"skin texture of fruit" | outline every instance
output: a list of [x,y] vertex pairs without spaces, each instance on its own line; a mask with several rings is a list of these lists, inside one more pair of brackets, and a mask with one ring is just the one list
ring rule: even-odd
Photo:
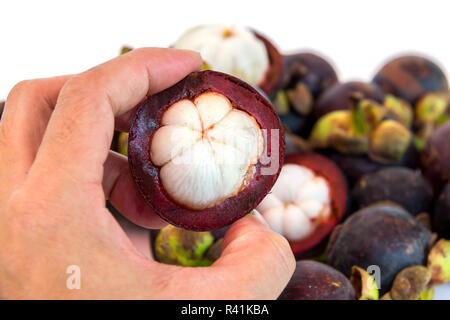
[[376,204],[358,211],[350,216],[344,223],[337,228],[330,238],[327,250],[327,260],[330,265],[350,277],[352,267],[357,266],[364,269],[374,265],[380,268],[381,287],[380,291],[381,295],[390,290],[392,282],[397,274],[406,267],[425,264],[432,236],[430,232],[419,222],[414,219],[409,213],[399,207],[383,204]]
[[450,180],[450,122],[449,122],[438,127],[433,133],[427,142],[426,146],[421,156],[421,166],[425,176],[429,179],[436,191],[439,191],[446,182]]
[[321,155],[310,153],[287,155],[279,178],[269,195],[261,202],[257,208],[272,229],[286,237],[290,244],[294,254],[297,256],[317,245],[326,238],[333,228],[341,219],[346,209],[347,199],[347,188],[345,180],[340,171],[334,163]]
[[450,239],[450,181],[443,189],[436,202],[434,210],[433,219],[433,229],[437,232],[443,237]]
[[389,93],[408,101],[413,105],[426,93],[441,91],[448,91],[448,82],[441,68],[432,61],[424,57],[412,56],[401,56],[387,62],[377,73],[373,78],[373,82],[379,86],[385,93]]
[[[140,105],[130,128],[128,151],[131,173],[142,196],[149,206],[164,219],[174,225],[188,230],[199,231],[214,230],[230,224],[254,209],[272,187],[278,176],[284,156],[284,138],[281,124],[275,112],[268,101],[249,85],[232,76],[213,71],[193,72],[175,85],[149,98]],[[222,144],[229,150],[225,152],[214,148],[214,153],[195,150],[200,147],[209,150],[208,144],[212,138],[217,139],[232,139]],[[182,123],[183,135],[164,137],[164,130],[172,130],[171,122]],[[179,149],[165,149],[170,141],[179,143],[181,154],[175,153],[175,159],[171,153]],[[229,166],[221,167],[229,157],[231,162]],[[193,136],[193,144],[183,139]],[[219,151],[223,153],[223,158],[215,158]],[[234,179],[235,184],[231,184],[225,178]],[[200,127],[192,129],[185,124]],[[263,137],[263,132],[267,132],[267,138]],[[246,139],[241,146],[240,143],[242,138]],[[249,149],[236,149],[242,146]],[[189,135],[183,133],[189,129]],[[165,162],[166,155],[169,162]]]
[[376,172],[367,174],[361,177],[352,190],[352,198],[355,204],[358,209],[369,206],[371,204],[383,201],[391,201],[397,203],[403,207],[414,216],[422,212],[428,212],[433,196],[432,188],[423,176],[420,171],[401,167],[391,167],[382,169]]
[[324,92],[322,93],[314,105],[313,114],[314,119],[318,119],[322,116],[333,111],[340,110],[349,110],[351,103],[351,97],[356,93],[360,93],[363,99],[364,98],[373,100],[379,103],[383,102],[384,94],[376,85],[367,83],[354,81],[355,82],[336,83],[330,87]]
[[281,55],[273,44],[264,36],[246,27],[240,26],[229,26],[218,24],[196,26],[188,30],[174,43],[173,47],[180,49],[188,49],[200,52],[206,63],[214,70],[227,73],[237,77],[247,82],[252,85],[260,87],[264,92],[269,93],[275,88],[279,81],[283,68]]
[[312,111],[314,103],[321,94],[332,85],[337,82],[337,75],[331,64],[321,57],[312,53],[305,52],[293,54],[283,56],[284,65],[282,78],[272,100],[277,111],[284,125],[295,134],[301,136],[307,136],[312,125],[312,118],[310,115]]
[[325,264],[318,262],[305,260],[297,261],[296,269],[289,283],[279,297],[279,300],[355,300],[356,298],[355,292],[349,280],[340,272]]

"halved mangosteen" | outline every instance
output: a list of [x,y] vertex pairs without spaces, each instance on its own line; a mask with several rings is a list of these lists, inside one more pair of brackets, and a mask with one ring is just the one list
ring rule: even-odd
[[173,45],[173,48],[194,50],[199,52],[206,63],[214,70],[230,74],[260,88],[268,94],[275,88],[280,80],[283,69],[283,63],[282,56],[274,45],[265,37],[259,33],[249,28],[241,26],[228,26],[220,24],[209,24],[194,27],[186,31]]
[[345,213],[347,201],[347,188],[345,179],[336,165],[330,160],[320,155],[311,153],[304,153],[287,156],[279,177],[272,190],[260,204],[257,208],[272,229],[285,237],[290,243],[293,253],[297,256],[317,245],[326,238]]
[[253,87],[234,77],[223,73],[213,71],[193,72],[175,85],[150,97],[140,105],[130,128],[128,151],[131,173],[142,196],[148,205],[165,220],[174,225],[188,230],[203,231],[221,228],[240,218],[254,209],[270,190],[278,177],[284,156],[284,138],[281,123],[270,103],[259,94]]

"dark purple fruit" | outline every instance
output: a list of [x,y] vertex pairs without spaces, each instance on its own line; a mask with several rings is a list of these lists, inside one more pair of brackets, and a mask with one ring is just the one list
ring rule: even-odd
[[429,179],[435,189],[439,190],[446,182],[450,180],[450,122],[449,122],[440,126],[436,129],[428,140],[425,149],[422,153],[421,158],[421,166],[425,176]]
[[450,239],[450,182],[447,183],[436,202],[434,211],[433,220],[433,230],[439,233],[439,235],[445,238]]
[[448,91],[448,81],[442,69],[434,62],[426,58],[419,56],[401,56],[387,62],[377,73],[372,81],[376,84],[386,93],[392,94],[408,101],[413,105],[426,93],[442,91]]
[[366,207],[374,203],[384,201],[391,201],[397,203],[403,207],[414,216],[422,212],[428,212],[432,200],[433,194],[432,189],[428,182],[422,175],[420,171],[401,167],[392,167],[390,168],[385,168],[373,173],[366,174],[357,182],[352,191],[352,197],[355,204],[358,208]]
[[355,291],[350,282],[342,273],[327,265],[319,262],[306,260],[297,261],[297,263],[295,271],[287,286],[279,297],[279,300],[355,300],[356,296]]
[[321,57],[315,54],[306,52],[286,55],[284,57],[283,75],[277,90],[274,93],[272,98],[274,106],[278,113],[283,124],[293,133],[300,136],[306,136],[311,128],[312,124],[311,114],[316,98],[332,85],[337,82],[337,76],[333,66]]
[[417,265],[425,265],[432,236],[431,232],[406,211],[396,206],[384,204],[376,204],[360,210],[349,217],[342,225],[338,227],[330,239],[327,250],[327,262],[347,276],[350,276],[352,267],[356,266],[366,269],[370,266],[376,266],[380,268],[381,286],[381,295],[390,290],[393,279],[400,271],[407,267]]
[[214,230],[228,225],[253,210],[270,190],[277,179],[284,157],[284,138],[281,123],[270,103],[248,84],[230,75],[213,71],[193,72],[173,86],[148,98],[139,106],[130,128],[128,151],[131,173],[140,193],[148,205],[165,220],[174,225],[187,230],[200,231]]
[[359,93],[362,98],[370,99],[382,104],[384,98],[384,94],[376,85],[362,82],[355,81],[353,82],[336,83],[323,92],[314,105],[313,114],[314,119],[316,120],[328,113],[338,110],[347,110],[350,108],[352,100],[352,96]]

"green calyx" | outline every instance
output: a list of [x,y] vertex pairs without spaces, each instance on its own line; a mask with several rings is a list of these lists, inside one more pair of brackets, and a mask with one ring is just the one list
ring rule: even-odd
[[424,266],[418,265],[405,268],[396,275],[389,294],[392,300],[417,300],[421,299],[423,300],[428,299],[433,297],[433,292],[430,288],[429,285],[431,278],[431,272]]
[[274,98],[273,99],[273,104],[274,108],[278,115],[285,115],[289,113],[290,109],[290,103],[285,91],[281,90],[280,90],[278,91],[277,91]]
[[428,256],[428,261],[427,266],[431,273],[431,285],[437,285],[445,283],[450,281],[450,240],[441,239],[433,246]]
[[383,120],[372,133],[370,139],[370,156],[372,160],[382,163],[395,163],[400,162],[410,145],[412,140],[412,135],[410,131],[399,122],[392,120]]
[[397,121],[404,125],[407,128],[411,128],[413,120],[413,111],[411,105],[407,102],[392,95],[386,95],[383,105],[384,107],[384,117],[388,119],[392,119]]
[[413,138],[409,128],[402,123],[409,124],[412,117],[409,105],[393,97],[389,97],[385,102],[385,106],[380,105],[372,100],[362,99],[360,95],[356,94],[350,98],[352,99],[350,110],[343,110],[330,112],[319,119],[313,128],[309,139],[312,147],[317,149],[332,148],[344,154],[361,155],[369,155],[373,161],[384,163],[395,163],[400,162],[411,143]]
[[350,281],[355,290],[358,300],[379,300],[379,293],[377,285],[375,279],[370,275],[363,269],[353,265],[351,274]]
[[416,140],[422,142],[417,145],[418,150],[422,150],[429,138],[437,127],[449,121],[450,117],[450,93],[431,93],[426,95],[417,102],[415,110],[415,126],[417,129]]
[[155,241],[155,254],[157,259],[161,262],[168,264],[191,267],[208,266],[210,265],[215,261],[205,256],[207,252],[214,242],[214,238],[210,232],[195,232],[185,230],[169,225],[161,229]]
[[415,118],[418,125],[426,123],[442,123],[446,118],[448,121],[448,112],[449,114],[448,105],[448,98],[445,94],[441,93],[431,93],[426,95],[421,99],[420,99],[416,105],[415,112]]

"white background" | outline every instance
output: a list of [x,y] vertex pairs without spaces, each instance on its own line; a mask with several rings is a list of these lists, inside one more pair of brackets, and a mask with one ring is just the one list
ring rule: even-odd
[[[386,58],[406,51],[421,53],[434,58],[446,71],[450,70],[450,9],[449,2],[444,0],[410,1],[381,0],[373,1],[321,1],[317,0],[301,1],[290,0],[252,1],[239,0],[205,1],[133,1],[129,0],[111,1],[8,1],[2,0],[0,4],[0,99],[5,98],[13,85],[19,81],[25,79],[79,72],[118,55],[121,45],[127,44],[134,47],[145,46],[169,46],[186,29],[196,24],[221,22],[231,24],[241,24],[253,27],[273,40],[283,52],[291,52],[297,49],[315,51],[323,54],[334,63],[342,80],[358,79],[369,80]],[[439,297],[444,297],[443,290],[439,290]],[[450,299],[450,289],[445,296]]]

